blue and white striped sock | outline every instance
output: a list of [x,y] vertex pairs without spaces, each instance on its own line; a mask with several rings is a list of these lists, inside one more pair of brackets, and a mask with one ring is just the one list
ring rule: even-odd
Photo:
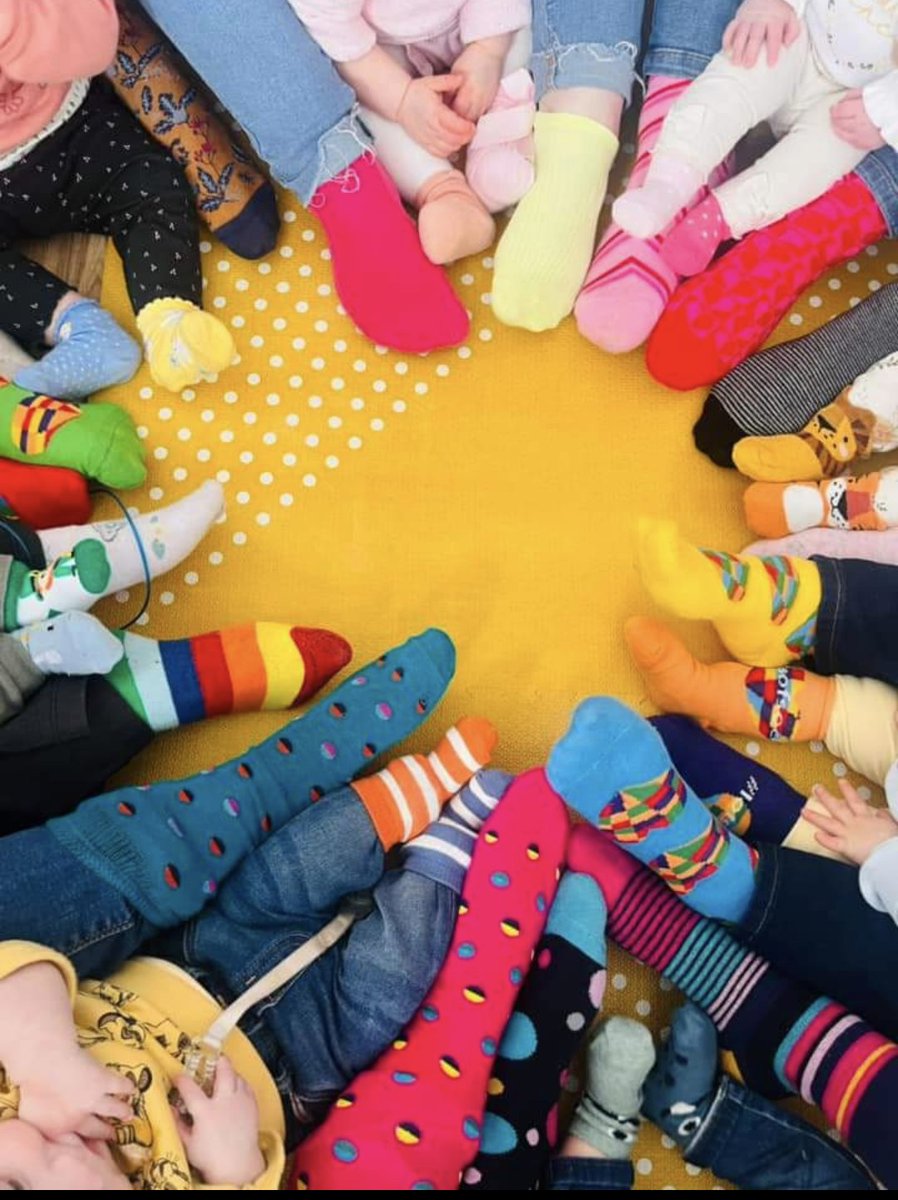
[[479,771],[462,790],[446,805],[441,816],[420,835],[405,845],[401,860],[401,867],[445,885],[460,896],[480,829],[504,795],[513,780],[513,776],[499,770],[487,769]]

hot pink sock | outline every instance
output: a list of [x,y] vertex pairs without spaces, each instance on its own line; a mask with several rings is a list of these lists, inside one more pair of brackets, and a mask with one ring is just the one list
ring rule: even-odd
[[704,270],[710,263],[722,243],[731,238],[732,234],[716,196],[712,192],[678,221],[668,235],[661,249],[661,255],[666,264],[680,276],[690,277]]
[[[580,332],[591,342],[610,353],[624,353],[635,349],[647,339],[679,283],[679,277],[660,253],[666,234],[644,241],[634,238],[612,223],[603,237],[575,307],[575,315]],[[627,187],[636,188],[643,184],[664,120],[672,105],[689,85],[691,80],[653,76],[650,80],[640,116],[637,157]],[[728,173],[727,167],[720,167],[712,179],[712,185],[721,182]],[[707,193],[703,190],[698,199],[703,199]]]
[[371,1069],[363,1073],[297,1153],[292,1186],[307,1189],[457,1190],[462,1171],[477,1154],[490,1074],[500,1041],[546,921],[564,859],[570,825],[563,804],[548,785],[543,771],[532,771],[516,779],[484,827],[473,854],[453,942],[437,980],[407,1032]]
[[457,345],[466,339],[470,326],[466,311],[453,292],[444,272],[426,259],[414,224],[406,213],[394,184],[374,155],[367,151],[343,172],[317,190],[309,206],[323,224],[330,243],[335,284],[344,307],[363,333],[375,343],[411,354]]

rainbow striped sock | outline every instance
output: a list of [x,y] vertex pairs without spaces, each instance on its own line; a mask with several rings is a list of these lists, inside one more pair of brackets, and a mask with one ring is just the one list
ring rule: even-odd
[[445,885],[460,895],[480,829],[502,798],[514,777],[498,770],[484,770],[477,773],[470,781],[448,804],[440,817],[404,848],[401,863],[403,868]]
[[342,638],[330,632],[257,621],[182,640],[157,641],[128,633],[121,635],[125,656],[106,678],[134,710],[156,732],[231,713],[291,708],[306,701],[351,660],[351,648]]

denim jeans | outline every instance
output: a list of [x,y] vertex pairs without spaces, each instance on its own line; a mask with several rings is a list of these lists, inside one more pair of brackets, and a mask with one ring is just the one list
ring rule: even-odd
[[633,1189],[634,1172],[631,1160],[622,1160],[558,1157],[551,1161],[547,1172],[546,1185],[548,1190],[628,1191]]
[[892,146],[886,146],[867,155],[855,172],[864,182],[872,194],[880,210],[891,237],[898,236],[898,153]]
[[820,570],[822,591],[813,656],[813,669],[824,675],[840,674],[879,680],[898,688],[898,641],[895,637],[895,617],[898,612],[898,567],[848,559],[836,560],[815,556],[812,560]]
[[[538,98],[552,88],[592,87],[616,92],[629,103],[642,41],[644,17],[649,0],[534,0],[533,13],[534,53],[532,63]],[[654,0],[652,26],[643,67],[646,74],[695,78],[721,48],[723,33],[740,0]]]
[[258,154],[278,182],[297,193],[303,204],[308,204],[316,190],[358,158],[371,141],[357,119],[355,95],[308,33],[286,0],[149,0],[140,0],[148,15],[157,23],[246,132]]

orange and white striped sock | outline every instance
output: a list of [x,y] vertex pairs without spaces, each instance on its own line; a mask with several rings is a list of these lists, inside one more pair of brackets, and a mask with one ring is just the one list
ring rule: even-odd
[[395,760],[377,774],[354,782],[352,786],[365,808],[386,851],[417,836],[438,817],[444,804],[459,791],[472,776],[489,762],[497,740],[497,733],[486,719],[465,717],[449,729],[434,751],[427,755],[408,755]]

